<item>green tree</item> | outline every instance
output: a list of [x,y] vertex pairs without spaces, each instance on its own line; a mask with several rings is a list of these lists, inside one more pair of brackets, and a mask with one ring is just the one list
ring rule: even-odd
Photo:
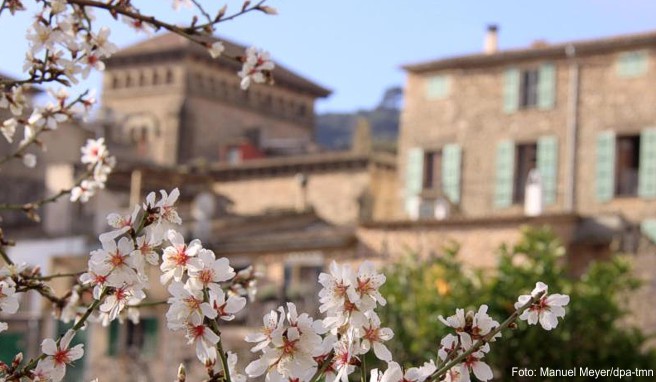
[[[529,293],[539,280],[549,285],[550,293],[564,293],[572,296],[565,319],[553,331],[546,331],[538,326],[527,327],[523,321],[517,330],[504,332],[503,337],[491,345],[492,349],[486,358],[495,371],[497,380],[509,380],[512,366],[533,368],[548,367],[559,369],[585,367],[600,369],[611,367],[652,369],[656,362],[656,351],[646,348],[647,337],[638,329],[627,324],[625,318],[628,313],[624,303],[633,290],[639,287],[639,282],[632,274],[629,262],[620,256],[614,256],[611,260],[593,263],[580,278],[569,277],[564,247],[549,229],[523,229],[521,239],[513,246],[503,246],[499,249],[498,266],[495,270],[471,270],[458,261],[458,245],[452,245],[441,254],[421,258],[416,255],[409,255],[386,269],[387,280],[381,292],[387,297],[388,303],[380,314],[384,323],[395,330],[395,338],[389,346],[398,361],[408,366],[420,364],[430,357],[435,360],[440,340],[450,331],[438,319],[438,315],[451,316],[458,307],[475,310],[482,304],[488,304],[490,315],[500,321],[512,313],[518,296]],[[582,376],[577,380],[588,380]]]

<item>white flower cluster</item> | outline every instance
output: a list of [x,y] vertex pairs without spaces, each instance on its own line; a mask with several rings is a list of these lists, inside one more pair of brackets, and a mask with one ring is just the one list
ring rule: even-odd
[[[162,190],[160,200],[156,201],[155,193],[151,193],[147,198],[147,203],[141,208],[137,206],[132,214],[128,216],[108,215],[108,223],[116,230],[100,235],[102,248],[92,252],[88,264],[88,270],[79,278],[83,284],[93,287],[93,295],[96,300],[104,300],[99,309],[100,313],[95,318],[105,326],[115,319],[123,319],[125,315],[135,322],[139,319],[138,310],[130,307],[139,303],[146,297],[144,291],[148,286],[148,280],[145,270],[146,264],[156,265],[160,262],[157,252],[164,239],[162,222],[178,224],[177,213],[173,206],[179,194],[179,190],[175,189],[169,195]],[[71,312],[76,312],[76,309],[67,309]]]
[[[461,357],[461,361],[449,369],[446,375],[445,381],[453,382],[458,381],[470,382],[470,373],[473,373],[476,378],[481,381],[487,381],[493,378],[492,369],[482,359],[490,350],[490,343],[502,336],[498,330],[500,324],[487,314],[488,307],[482,304],[477,312],[469,311],[466,315],[464,309],[457,309],[456,314],[447,318],[439,317],[440,321],[454,330],[456,334],[449,334],[441,340],[438,356],[444,365],[449,362]],[[548,286],[539,281],[530,295],[521,295],[515,304],[516,316],[523,309],[518,319],[527,321],[531,325],[540,323],[545,330],[551,330],[557,326],[557,318],[566,315],[563,307],[569,303],[569,296],[559,294],[547,295]],[[482,341],[482,346],[475,347],[477,341]]]
[[[199,240],[194,240],[189,243],[185,243],[183,236],[174,230],[169,230],[166,235],[169,245],[163,250],[163,260],[160,268],[162,272],[161,279],[162,285],[170,283],[168,290],[172,297],[167,300],[170,306],[166,315],[168,326],[173,331],[185,330],[189,343],[195,346],[197,357],[206,365],[213,365],[217,359],[217,343],[221,340],[217,330],[218,319],[229,321],[246,305],[246,298],[223,290],[221,284],[233,280],[236,274],[226,258],[217,259],[213,251],[203,248]],[[231,355],[232,358],[236,364],[236,355]]]
[[321,306],[319,310],[327,316],[322,320],[315,321],[306,314],[298,315],[294,304],[288,304],[286,316],[282,307],[277,312],[272,311],[264,317],[264,325],[260,332],[246,337],[247,341],[260,343],[251,349],[255,352],[262,351],[262,356],[247,367],[246,372],[251,377],[256,377],[266,373],[267,381],[297,380],[302,381],[309,381],[316,371],[320,363],[328,362],[325,372],[326,380],[330,382],[337,379],[345,382],[360,362],[358,356],[363,355],[373,349],[374,354],[383,361],[392,362],[392,355],[383,343],[393,337],[393,330],[381,327],[380,319],[374,310],[378,304],[383,305],[387,303],[378,290],[385,281],[385,276],[377,272],[373,264],[365,261],[356,273],[347,265],[339,265],[333,261],[329,274],[323,272],[319,277],[319,281],[323,287],[319,294]]
[[79,201],[83,203],[87,202],[95,193],[99,189],[104,189],[108,177],[116,163],[115,157],[110,156],[104,142],[104,137],[97,139],[89,139],[84,147],[81,148],[82,155],[81,162],[87,165],[87,170],[89,174],[88,179],[82,180],[80,184],[72,189],[70,199],[72,202]]
[[246,56],[243,60],[242,70],[237,73],[242,78],[241,87],[243,90],[247,90],[250,86],[252,82],[259,83],[265,83],[269,77],[268,77],[275,66],[273,62],[270,58],[268,52],[250,46],[246,51]]
[[[487,313],[488,306],[482,304],[476,313],[469,311],[466,315],[463,309],[457,309],[456,314],[445,319],[441,316],[438,317],[445,325],[454,329],[457,335],[449,334],[442,339],[438,356],[444,363],[471,349],[475,341],[479,340],[486,336],[493,330],[499,326],[499,323],[490,317]],[[447,375],[447,381],[468,381],[470,373],[472,371],[478,380],[487,381],[493,378],[493,374],[491,369],[482,359],[486,353],[491,349],[487,341],[480,349],[472,353],[468,356],[460,363],[452,368]],[[492,341],[501,336],[501,333],[497,333],[488,341]]]

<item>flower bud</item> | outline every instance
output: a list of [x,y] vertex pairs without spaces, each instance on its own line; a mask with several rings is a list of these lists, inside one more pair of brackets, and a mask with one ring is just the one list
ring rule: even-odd
[[186,370],[184,364],[181,363],[178,369],[177,378],[177,382],[185,382],[186,380]]
[[19,353],[15,355],[14,359],[13,359],[11,367],[14,368],[18,367],[22,362],[23,360],[23,354],[24,353],[20,352]]

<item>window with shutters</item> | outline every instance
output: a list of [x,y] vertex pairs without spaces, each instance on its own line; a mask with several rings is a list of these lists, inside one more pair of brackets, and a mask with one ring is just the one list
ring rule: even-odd
[[638,192],[639,167],[640,161],[640,135],[632,135],[630,136],[618,136],[616,143],[615,166],[615,196],[637,196]]
[[442,154],[442,150],[436,151],[428,151],[424,153],[424,165],[423,182],[422,182],[424,190],[437,190],[441,188],[441,182]]
[[556,102],[556,84],[557,80],[556,71],[556,66],[552,63],[547,62],[535,67],[526,68],[521,70],[517,68],[509,68],[505,70],[503,78],[503,108],[505,113],[513,113],[521,109],[528,109],[537,108],[545,110],[553,108]]
[[530,171],[536,168],[537,164],[537,143],[525,143],[523,144],[517,144],[515,151],[515,165],[513,189],[513,203],[520,204],[524,202],[525,196],[525,189],[529,174]]

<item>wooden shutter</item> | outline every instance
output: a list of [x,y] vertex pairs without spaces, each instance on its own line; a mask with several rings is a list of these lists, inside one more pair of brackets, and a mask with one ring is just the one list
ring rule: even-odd
[[144,331],[143,333],[144,337],[143,348],[143,354],[149,356],[153,356],[157,354],[158,336],[158,318],[142,318],[141,321],[144,327]]
[[612,199],[614,195],[615,181],[615,159],[616,141],[614,132],[609,131],[600,133],[597,138],[596,157],[596,194],[597,200],[603,202]]
[[514,169],[515,165],[514,161],[515,153],[515,145],[513,141],[508,140],[500,142],[497,146],[496,159],[496,177],[495,184],[494,207],[507,207],[512,204],[513,194],[513,187]]
[[519,103],[519,95],[520,77],[520,73],[518,69],[514,68],[510,68],[505,71],[504,76],[503,99],[504,105],[503,103],[504,113],[512,113],[517,111]]
[[639,177],[638,194],[640,197],[651,198],[656,197],[656,128],[650,128],[642,131],[640,139]]
[[460,201],[461,163],[461,147],[457,144],[448,144],[443,147],[442,174],[442,183],[444,195],[453,203],[457,205]]
[[423,184],[423,170],[424,150],[420,148],[411,148],[408,152],[407,156],[406,171],[406,177],[405,181],[406,185],[406,213],[412,214],[410,210],[414,199],[422,190]]
[[654,243],[656,243],[656,219],[646,219],[641,222],[640,229],[641,229],[641,233],[648,238]]
[[539,70],[538,85],[538,105],[540,109],[549,109],[554,107],[556,95],[556,69],[554,63],[546,63],[541,65]]
[[108,337],[108,343],[107,354],[110,356],[114,356],[118,355],[119,349],[120,329],[120,325],[118,320],[114,320],[109,324]]
[[0,344],[2,344],[0,347],[0,361],[2,361],[9,365],[13,360],[14,356],[20,352],[27,356],[27,352],[28,348],[24,338],[24,334],[19,332],[9,332],[5,331],[5,332],[0,333]]
[[547,136],[539,138],[537,146],[537,167],[541,178],[543,189],[543,200],[545,205],[550,205],[555,203],[557,198],[558,160],[558,142],[556,136]]

